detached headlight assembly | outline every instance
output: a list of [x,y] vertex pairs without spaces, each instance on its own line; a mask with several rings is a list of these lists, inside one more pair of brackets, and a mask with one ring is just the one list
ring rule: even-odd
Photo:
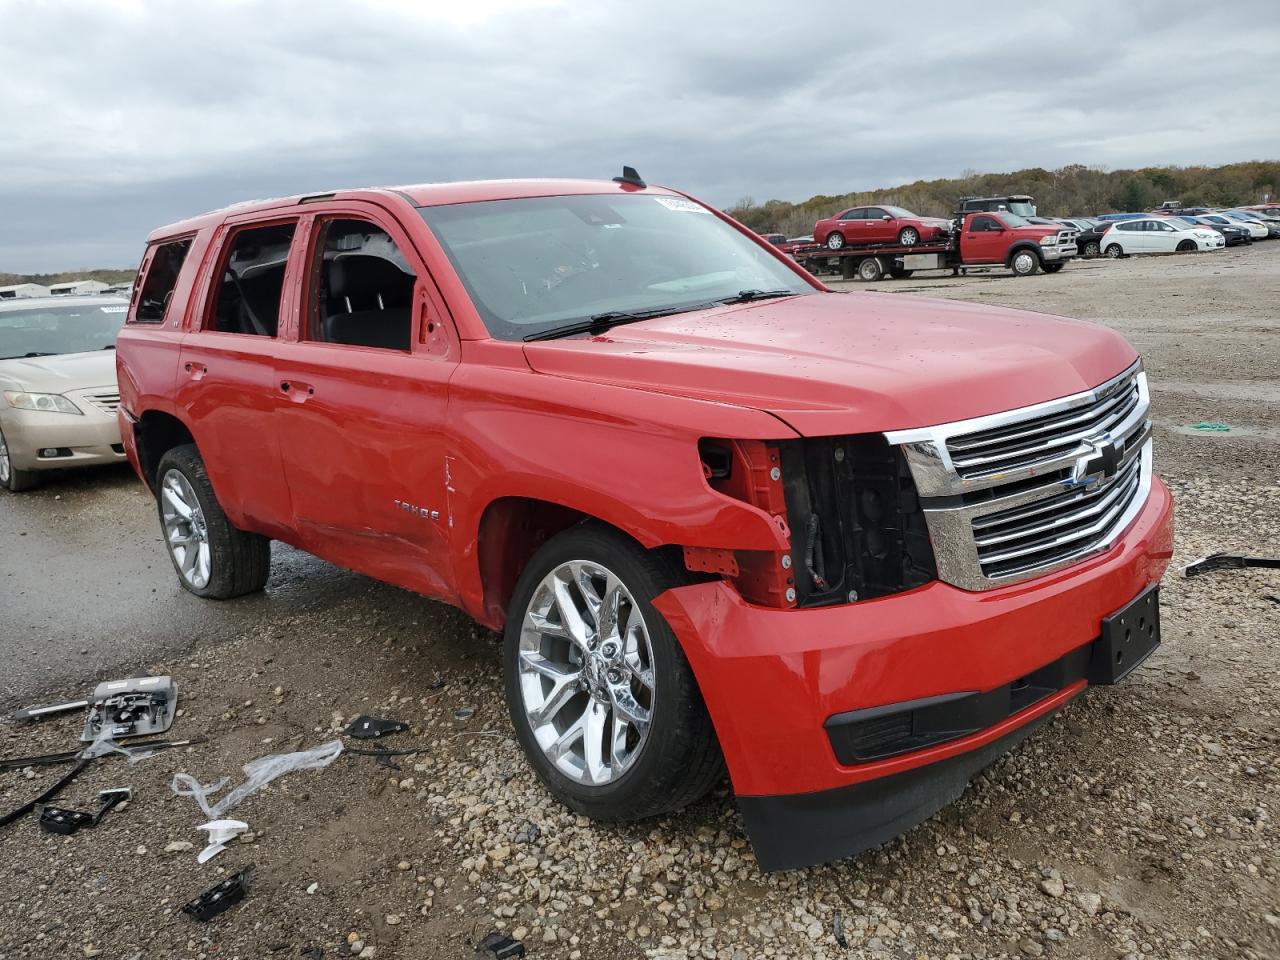
[[82,415],[84,414],[75,404],[62,395],[37,393],[5,391],[4,397],[9,406],[21,410]]

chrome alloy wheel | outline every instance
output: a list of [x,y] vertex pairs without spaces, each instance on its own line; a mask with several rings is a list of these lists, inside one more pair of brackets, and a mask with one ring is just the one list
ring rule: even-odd
[[166,472],[161,485],[162,516],[166,542],[182,577],[192,588],[203,589],[208,585],[211,567],[207,525],[196,495],[190,483],[180,471],[172,469]]
[[649,631],[643,615],[624,583],[609,569],[591,561],[567,561],[550,571],[535,589],[524,616],[519,643],[518,668],[523,708],[537,743],[560,773],[579,783],[598,787],[616,781],[633,765],[647,741],[655,700],[654,660]]
[[1026,252],[1016,254],[1013,263],[1014,272],[1024,275],[1031,273],[1034,269],[1035,261],[1034,255]]
[[6,441],[2,433],[0,433],[0,484],[7,484],[10,478],[11,470],[11,464]]

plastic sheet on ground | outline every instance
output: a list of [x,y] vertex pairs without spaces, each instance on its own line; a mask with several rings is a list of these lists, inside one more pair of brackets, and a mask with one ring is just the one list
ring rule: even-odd
[[215,803],[210,804],[210,795],[222,790],[230,780],[229,776],[211,784],[202,785],[194,777],[184,773],[175,774],[170,788],[176,795],[193,797],[203,811],[211,820],[215,820],[278,777],[300,770],[328,767],[343,751],[341,740],[334,740],[309,750],[261,757],[251,761],[242,768],[246,780]]

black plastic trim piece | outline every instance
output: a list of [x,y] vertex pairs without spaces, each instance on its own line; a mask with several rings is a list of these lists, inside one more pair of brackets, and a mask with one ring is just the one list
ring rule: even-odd
[[847,766],[879,760],[968,736],[995,725],[1087,676],[1096,643],[1084,645],[1028,675],[985,692],[960,692],[851,711],[831,716],[824,724],[838,761]]
[[768,796],[741,796],[736,799],[760,867],[764,871],[793,869],[846,858],[882,844],[928,818],[961,795],[970,779],[1045,723],[1050,713],[984,746],[941,761],[885,777],[845,787],[811,793]]

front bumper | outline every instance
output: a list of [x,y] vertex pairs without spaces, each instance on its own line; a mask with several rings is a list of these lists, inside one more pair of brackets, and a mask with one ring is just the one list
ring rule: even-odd
[[1069,244],[1045,245],[1040,246],[1042,258],[1047,262],[1058,262],[1076,258],[1079,254],[1077,244],[1073,241]]
[[[981,731],[934,746],[866,763],[842,764],[835,754],[825,723],[840,713],[951,695],[990,691],[1027,676],[1097,640],[1103,620],[1160,579],[1172,555],[1172,502],[1166,487],[1157,478],[1143,508],[1122,537],[1106,553],[1034,580],[976,594],[937,581],[908,593],[837,607],[789,610],[749,606],[726,584],[718,581],[674,588],[654,602],[676,633],[696,675],[719,738],[748,831],[763,869],[781,869],[853,855],[923,820],[960,793],[970,777],[1088,685],[1082,678]],[[784,815],[786,843],[773,842],[782,832],[776,815]],[[882,815],[869,819],[867,804],[874,802]]]
[[1210,239],[1197,238],[1197,243],[1201,250],[1211,251],[1224,248],[1226,245],[1226,241],[1224,237],[1220,235]]
[[[123,462],[126,458],[115,415],[93,410],[80,415],[21,410],[6,407],[0,427],[4,432],[12,463],[16,469],[31,471],[86,466]],[[47,457],[41,455],[41,450],[58,450],[57,456]]]

